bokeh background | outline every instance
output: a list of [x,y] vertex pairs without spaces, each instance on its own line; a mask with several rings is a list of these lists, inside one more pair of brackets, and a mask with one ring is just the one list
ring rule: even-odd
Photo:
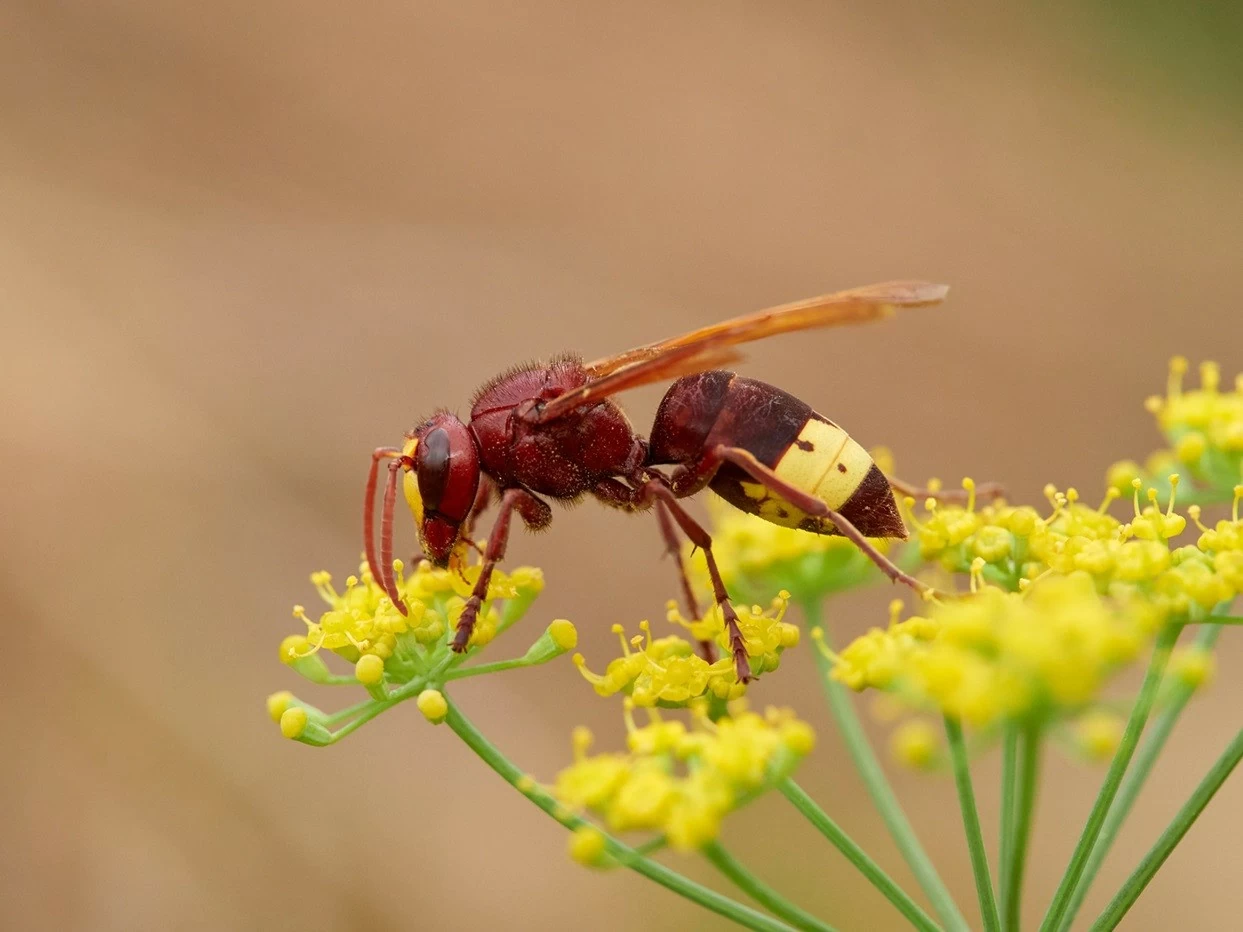
[[[1161,388],[1172,351],[1243,368],[1243,69],[1235,4],[685,3],[164,2],[137,0],[0,0],[0,268],[4,633],[0,925],[29,929],[711,929],[714,921],[634,876],[585,872],[565,859],[563,834],[442,731],[403,708],[326,751],[283,741],[262,710],[266,693],[299,685],[275,657],[293,602],[310,600],[309,570],[348,572],[359,546],[358,509],[368,454],[440,404],[462,411],[475,384],[513,362],[571,348],[595,356],[776,302],[884,278],[927,277],[954,285],[948,306],[876,327],[775,340],[752,351],[747,374],[780,382],[872,444],[891,445],[904,475],[1000,479],[1029,501],[1047,480],[1095,491],[1106,464],[1158,445],[1141,399]],[[528,624],[570,616],[597,666],[612,651],[609,623],[660,617],[674,584],[651,521],[587,507],[559,514],[551,534],[517,537],[511,559],[544,566],[550,585]],[[618,717],[563,664],[462,685],[457,699],[526,768],[547,779],[569,758],[569,727],[586,721],[608,742],[621,740]],[[760,870],[844,929],[896,929],[895,913],[776,799],[732,819],[726,839]],[[1243,785],[1225,788],[1130,916],[1127,928],[1226,928],[1238,921]],[[1103,903],[1237,726],[1243,649],[1225,636],[1222,678],[1185,721],[1084,912]],[[794,655],[754,696],[796,706],[823,728],[804,781],[899,880],[910,881],[831,733],[807,656]],[[1051,754],[1030,869],[1031,919],[1054,888],[1101,773]],[[894,775],[922,836],[968,908],[975,900],[949,779]],[[888,592],[865,591],[834,609],[843,636],[883,621]],[[995,757],[977,779],[987,824],[996,818]],[[649,422],[659,391],[628,399],[637,423]]]

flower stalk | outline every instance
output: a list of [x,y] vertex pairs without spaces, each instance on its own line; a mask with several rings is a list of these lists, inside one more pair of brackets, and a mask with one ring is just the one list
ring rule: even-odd
[[[845,686],[830,677],[833,662],[824,651],[813,649],[813,654],[829,708],[853,762],[869,794],[897,847],[945,927],[953,932],[969,932],[969,927],[931,860],[917,837],[870,744]],[[824,622],[821,604],[815,600],[807,600],[800,605],[812,639],[831,649],[832,643]]]
[[1141,689],[1127,723],[1122,740],[1114,755],[1105,779],[1061,881],[1040,928],[1042,932],[1050,932],[1060,927],[1069,908],[1074,889],[1079,882],[1087,865],[1092,849],[1101,833],[1108,811],[1114,800],[1153,706],[1171,651],[1179,633],[1178,625],[1164,625],[1159,633]]
[[[606,852],[619,863],[675,893],[743,927],[761,932],[788,932],[791,927],[724,896],[640,854],[607,833],[601,832]],[[484,763],[538,807],[566,828],[573,831],[589,825],[587,821],[567,810],[551,795],[524,779],[524,773],[480,732],[450,699],[445,723]]]
[[1014,735],[1016,755],[1011,796],[1012,813],[1008,834],[1003,828],[1002,843],[1002,861],[999,874],[1000,919],[1005,930],[1017,930],[1020,925],[1023,880],[1031,828],[1034,815],[1039,774],[1041,743],[1041,732],[1037,725],[1030,724],[1021,726],[1009,726]]
[[803,932],[837,932],[832,927],[794,904],[757,877],[731,854],[717,840],[704,845],[700,852],[718,871],[752,899],[777,916]]
[[1236,735],[1159,838],[1092,926],[1090,932],[1109,932],[1118,925],[1160,868],[1243,757],[1243,728]]
[[944,721],[970,858],[974,875],[981,914],[986,932],[1000,932],[1000,923],[984,841],[970,773],[968,756],[960,722],[946,716]]
[[[1179,683],[1174,686],[1164,708],[1153,720],[1110,808],[1083,874],[1075,890],[1073,899],[1060,928],[1064,930],[1068,929],[1079,911],[1122,825],[1132,809],[1168,739],[1187,704],[1195,693],[1197,687],[1188,683]],[[1211,651],[1221,633],[1221,627],[1207,624],[1200,628],[1193,643],[1195,649]]]
[[792,780],[787,779],[778,786],[779,790],[812,824],[836,848],[890,901],[915,928],[927,932],[936,932],[940,929],[927,915],[883,870],[878,864],[831,819],[807,793]]

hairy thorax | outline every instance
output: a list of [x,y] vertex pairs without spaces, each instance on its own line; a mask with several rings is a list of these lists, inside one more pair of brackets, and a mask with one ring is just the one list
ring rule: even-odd
[[473,401],[470,427],[478,442],[484,469],[503,487],[519,486],[554,498],[573,499],[585,493],[604,477],[629,475],[642,463],[646,447],[636,435],[625,413],[610,400],[591,402],[550,424],[533,424],[522,416],[567,391],[584,385],[588,378],[578,357],[561,357],[547,364],[535,364],[504,373],[484,386]]

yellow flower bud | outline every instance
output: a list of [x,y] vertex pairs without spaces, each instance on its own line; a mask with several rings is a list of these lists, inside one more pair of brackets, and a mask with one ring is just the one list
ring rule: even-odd
[[416,703],[420,711],[428,721],[434,724],[440,724],[447,715],[448,709],[447,701],[444,696],[439,690],[431,689],[424,689],[417,698]]
[[1207,447],[1207,441],[1203,434],[1197,431],[1192,431],[1183,435],[1178,441],[1174,449],[1176,456],[1181,463],[1192,465],[1198,462],[1206,451]]
[[568,853],[573,860],[585,866],[597,866],[606,849],[606,841],[604,836],[598,829],[591,825],[583,825],[573,831],[569,838],[568,845]]
[[790,751],[801,756],[805,756],[812,751],[815,745],[815,734],[811,726],[804,722],[795,720],[785,723],[782,727],[780,733],[782,741]]
[[375,685],[381,682],[384,676],[384,662],[379,655],[368,654],[362,656],[355,665],[355,676],[360,683],[367,686]]
[[577,631],[573,623],[565,619],[556,619],[549,625],[548,632],[556,646],[563,651],[569,651],[576,647],[578,638]]
[[290,635],[282,640],[279,647],[279,656],[282,663],[291,664],[300,657],[307,654],[311,648],[305,636],[299,635]]
[[1214,656],[1208,651],[1199,647],[1190,647],[1174,652],[1169,663],[1170,673],[1183,685],[1194,690],[1202,687],[1210,683],[1215,673],[1216,665]]
[[891,752],[895,759],[904,765],[913,769],[926,769],[936,762],[939,749],[939,734],[925,721],[912,721],[903,724],[893,733],[890,743]]
[[295,697],[289,691],[280,691],[270,695],[267,700],[267,710],[269,715],[274,722],[279,723],[284,713],[290,706]]
[[279,723],[282,734],[288,739],[295,739],[302,735],[308,723],[308,715],[305,709],[295,706],[286,709],[281,715]]
[[1075,728],[1079,749],[1092,761],[1105,761],[1111,759],[1122,739],[1124,723],[1118,716],[1105,712],[1089,712],[1080,719]]
[[1139,464],[1132,460],[1117,461],[1109,467],[1106,474],[1106,484],[1124,494],[1131,493],[1133,482],[1141,476],[1142,472]]

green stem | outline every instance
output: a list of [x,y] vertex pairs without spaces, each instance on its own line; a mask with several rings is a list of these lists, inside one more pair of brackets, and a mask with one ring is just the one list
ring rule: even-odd
[[1243,729],[1241,729],[1202,781],[1100,916],[1092,925],[1091,932],[1109,932],[1116,927],[1227,778],[1243,757]]
[[[325,716],[324,723],[326,726],[331,727],[345,721],[377,704],[374,699],[368,699]],[[386,701],[385,708],[389,707]]]
[[525,658],[513,658],[513,659],[490,662],[468,667],[452,668],[445,674],[445,680],[449,681],[525,667],[533,665]]
[[[705,887],[666,867],[639,854],[635,850],[602,831],[606,851],[620,863],[677,894],[743,927],[761,932],[790,932],[791,927]],[[520,791],[539,808],[568,829],[574,830],[590,823],[566,810],[550,795],[537,787],[523,789],[518,786],[524,774],[464,716],[453,701],[447,698],[448,712],[445,722],[455,734],[491,768],[508,783]]]
[[808,794],[792,780],[788,778],[778,783],[777,787],[796,808],[908,919],[915,928],[928,932],[940,929],[927,915],[815,802]]
[[1014,829],[1017,817],[1016,805],[1018,774],[1019,729],[1016,724],[1006,723],[1003,733],[1001,783],[1001,802],[999,844],[998,893],[1000,914],[1010,927],[1008,920],[1011,911],[1009,901],[1012,890],[1011,872],[1014,865],[1013,853]]
[[401,700],[373,701],[357,717],[349,721],[340,728],[332,732],[331,743],[335,743],[341,740],[394,705]]
[[[1073,898],[1060,928],[1064,930],[1069,928],[1082,905],[1122,825],[1129,814],[1166,743],[1184,709],[1196,691],[1194,686],[1179,681],[1171,689],[1165,707],[1154,720],[1109,810],[1082,876],[1075,889]],[[1204,625],[1198,632],[1193,644],[1198,649],[1207,651],[1212,649],[1223,630],[1217,625]]]
[[808,932],[836,932],[833,928],[789,901],[757,877],[731,855],[719,842],[713,841],[703,847],[701,853],[728,879],[747,895],[774,914],[798,929]]
[[970,774],[968,757],[960,723],[947,716],[944,721],[966,836],[977,892],[981,914],[986,932],[999,932],[1000,924],[984,842]]
[[1113,802],[1153,706],[1173,646],[1181,629],[1176,625],[1164,625],[1159,633],[1142,686],[1107,774],[1073,854],[1042,923],[1040,932],[1052,932],[1060,927],[1064,920],[1075,888],[1084,873],[1091,851],[1101,832],[1107,813]]
[[1022,887],[1029,840],[1036,799],[1040,763],[1041,735],[1037,725],[1023,726],[1019,748],[1016,786],[1013,803],[1015,807],[1012,838],[1003,851],[1001,899],[1003,928],[1010,932],[1017,932],[1020,926],[1021,916]]
[[1243,625],[1243,616],[1214,615],[1210,615],[1192,623],[1207,626],[1238,626]]
[[[855,766],[898,849],[945,927],[953,932],[969,932],[969,926],[916,835],[885,775],[884,771],[869,743],[845,686],[830,678],[832,663],[814,644],[812,650],[829,707]],[[809,599],[801,605],[809,632],[814,636],[816,632],[826,646],[832,647],[828,632],[823,624],[820,603]]]

